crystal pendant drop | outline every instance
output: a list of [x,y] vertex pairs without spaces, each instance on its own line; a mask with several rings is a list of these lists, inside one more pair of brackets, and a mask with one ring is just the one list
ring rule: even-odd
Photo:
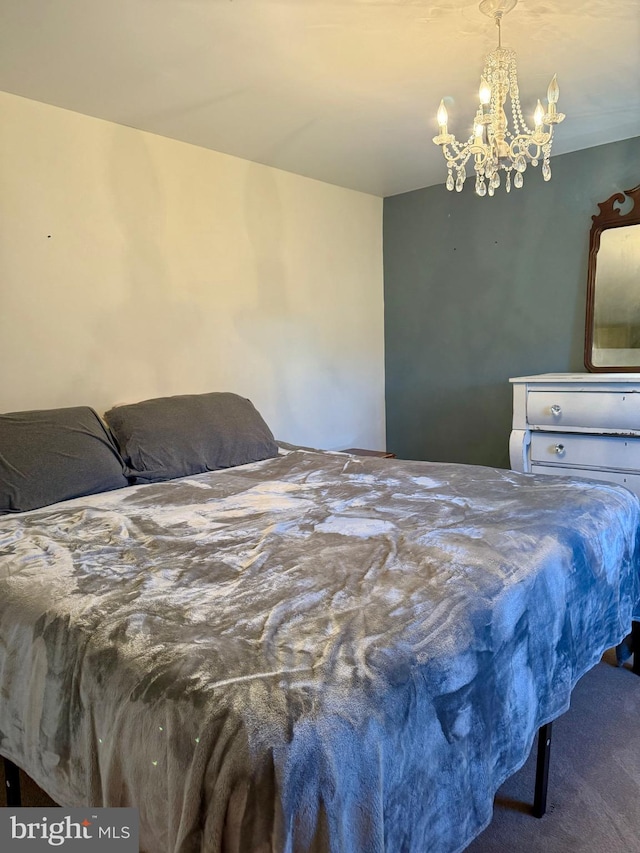
[[521,154],[515,158],[514,164],[514,168],[519,172],[525,172],[527,164],[524,156]]
[[531,162],[533,167],[537,167],[538,163],[538,159],[537,158],[533,158]]
[[491,185],[494,189],[499,187],[500,185],[500,175],[498,171],[497,171],[493,174],[490,185]]
[[480,180],[477,185],[476,188],[476,192],[478,196],[483,197],[486,195],[487,189],[484,180]]
[[508,194],[511,190],[511,174],[507,172],[505,183],[505,189]]
[[542,166],[542,176],[545,181],[549,181],[551,178],[551,170],[550,166],[549,161],[545,159]]
[[455,188],[456,192],[461,192],[463,188],[464,183],[464,179],[460,173],[458,173],[455,183]]
[[518,172],[514,177],[514,186],[519,189],[523,186],[523,177],[522,173]]
[[451,171],[449,171],[448,176],[446,182],[446,186],[447,190],[452,191],[453,191],[454,187],[454,180]]

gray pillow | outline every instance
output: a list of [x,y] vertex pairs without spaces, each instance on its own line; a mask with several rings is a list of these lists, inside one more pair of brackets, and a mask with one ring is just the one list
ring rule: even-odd
[[88,407],[69,408],[0,414],[0,514],[27,511],[72,498],[128,486],[124,463],[106,429],[95,411]]
[[105,414],[105,418],[120,447],[131,480],[136,483],[155,482],[230,467],[278,456],[278,447],[268,426],[250,401],[233,393],[215,392],[207,394],[175,396],[148,400],[134,404],[115,407]]

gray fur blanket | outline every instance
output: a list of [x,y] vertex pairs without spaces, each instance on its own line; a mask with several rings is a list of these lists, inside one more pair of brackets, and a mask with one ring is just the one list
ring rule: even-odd
[[621,487],[470,466],[396,461],[297,451],[249,466],[82,498],[0,521],[0,752],[18,763],[61,805],[134,806],[140,808],[142,849],[148,853],[328,853],[450,853],[461,850],[490,820],[495,789],[527,758],[537,727],[566,710],[575,681],[627,633],[640,590],[637,547],[639,500]]

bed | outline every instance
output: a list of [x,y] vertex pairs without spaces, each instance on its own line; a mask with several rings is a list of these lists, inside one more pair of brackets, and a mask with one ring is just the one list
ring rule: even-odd
[[[15,484],[0,521],[0,754],[24,769],[60,806],[136,806],[140,811],[141,850],[147,853],[328,853],[454,853],[461,850],[490,822],[494,792],[527,759],[537,730],[567,709],[575,682],[628,633],[640,596],[638,498],[620,486],[473,466],[360,457],[278,446],[262,421],[251,433],[249,458],[238,451],[245,408],[219,419],[224,437],[211,450],[209,431],[195,425],[217,423],[201,398],[185,410],[185,397],[159,406],[114,410],[87,427],[107,471],[79,497],[68,497],[78,484],[64,481],[66,499],[53,502],[47,489],[29,504]],[[19,413],[4,431],[0,417],[0,463],[12,477],[7,455],[34,413]],[[61,437],[40,412],[37,445],[50,449]],[[42,466],[32,449],[19,457],[27,480],[38,483]],[[79,463],[87,449],[66,449],[56,464]],[[63,432],[67,442],[87,433],[74,427]]]

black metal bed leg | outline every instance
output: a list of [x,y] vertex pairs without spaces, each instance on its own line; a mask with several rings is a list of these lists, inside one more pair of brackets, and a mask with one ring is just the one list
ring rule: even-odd
[[640,675],[640,621],[634,621],[632,624],[631,640],[633,653],[633,665],[632,670],[636,675]]
[[536,773],[533,812],[534,817],[540,818],[545,814],[546,810],[550,754],[552,731],[552,723],[550,722],[540,728],[538,732],[538,739]]
[[3,758],[5,779],[6,795],[6,803],[7,807],[21,807],[21,798],[19,768],[7,758]]

